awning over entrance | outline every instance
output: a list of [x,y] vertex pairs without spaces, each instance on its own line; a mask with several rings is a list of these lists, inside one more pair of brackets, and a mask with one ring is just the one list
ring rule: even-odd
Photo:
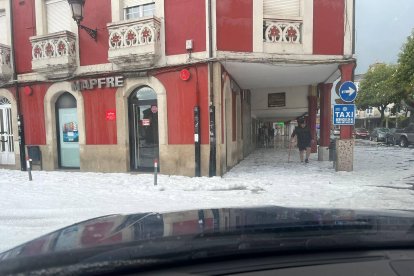
[[251,89],[277,87],[299,86],[308,85],[315,85],[333,78],[332,81],[339,77],[340,73],[338,67],[340,63],[320,64],[276,64],[278,65],[259,63],[233,62],[223,62],[223,65],[236,81],[243,89]]
[[[221,62],[225,68],[239,85],[243,89],[248,89],[251,91],[252,103],[252,116],[262,121],[288,121],[305,114],[308,110],[308,86],[326,82],[332,82],[340,76],[339,63],[295,64],[273,64],[232,61]],[[269,108],[267,104],[267,94],[275,92],[286,92],[286,107]]]

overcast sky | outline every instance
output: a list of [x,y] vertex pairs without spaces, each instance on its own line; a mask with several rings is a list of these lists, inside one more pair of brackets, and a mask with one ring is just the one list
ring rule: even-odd
[[396,63],[398,59],[398,54],[407,37],[411,32],[414,27],[414,0],[356,0],[356,46],[357,64],[356,73],[359,74],[366,72],[370,64],[377,62]]

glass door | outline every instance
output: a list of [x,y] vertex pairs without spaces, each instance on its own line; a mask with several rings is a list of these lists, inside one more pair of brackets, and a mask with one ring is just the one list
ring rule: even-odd
[[154,160],[159,158],[158,121],[158,110],[156,96],[155,92],[151,89],[147,87],[144,87],[135,92],[130,99],[129,109],[130,135],[131,170],[149,171],[154,169]]
[[63,168],[80,168],[79,136],[76,100],[71,94],[66,92],[59,97],[56,103],[57,129],[58,150],[59,162],[59,166]]

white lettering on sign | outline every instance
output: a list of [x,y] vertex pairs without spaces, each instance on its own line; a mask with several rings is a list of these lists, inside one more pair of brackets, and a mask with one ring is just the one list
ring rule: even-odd
[[336,117],[339,118],[353,118],[354,116],[354,112],[335,112]]
[[72,89],[72,90],[77,91],[87,90],[91,90],[97,87],[98,88],[109,87],[107,88],[121,87],[124,85],[124,81],[123,76],[116,76],[114,77],[110,77],[94,79],[73,81],[71,85]]

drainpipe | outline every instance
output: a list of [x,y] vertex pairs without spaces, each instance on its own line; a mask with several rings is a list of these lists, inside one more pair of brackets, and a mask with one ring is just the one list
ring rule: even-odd
[[355,20],[356,22],[355,17],[356,19],[355,10],[355,0],[353,0],[353,5],[352,9],[353,13],[353,22],[352,39],[352,53],[354,56],[355,52]]
[[208,62],[209,76],[210,76],[209,81],[210,106],[209,108],[210,118],[210,122],[209,126],[210,130],[210,145],[209,172],[209,176],[211,177],[216,175],[216,127],[214,99],[213,82],[213,63],[211,59],[213,56],[213,48],[212,50],[213,45],[212,41],[213,37],[212,32],[212,0],[208,0],[208,17],[209,39],[209,56],[210,61]]
[[15,85],[15,95],[17,104],[17,108],[16,112],[17,114],[18,130],[19,144],[20,158],[21,170],[26,172],[26,162],[25,145],[24,132],[23,117],[20,110],[20,95],[19,95],[16,65],[15,54],[14,26],[14,21],[12,0],[9,0],[10,23],[11,37],[11,52],[10,56],[12,63],[12,80]]

